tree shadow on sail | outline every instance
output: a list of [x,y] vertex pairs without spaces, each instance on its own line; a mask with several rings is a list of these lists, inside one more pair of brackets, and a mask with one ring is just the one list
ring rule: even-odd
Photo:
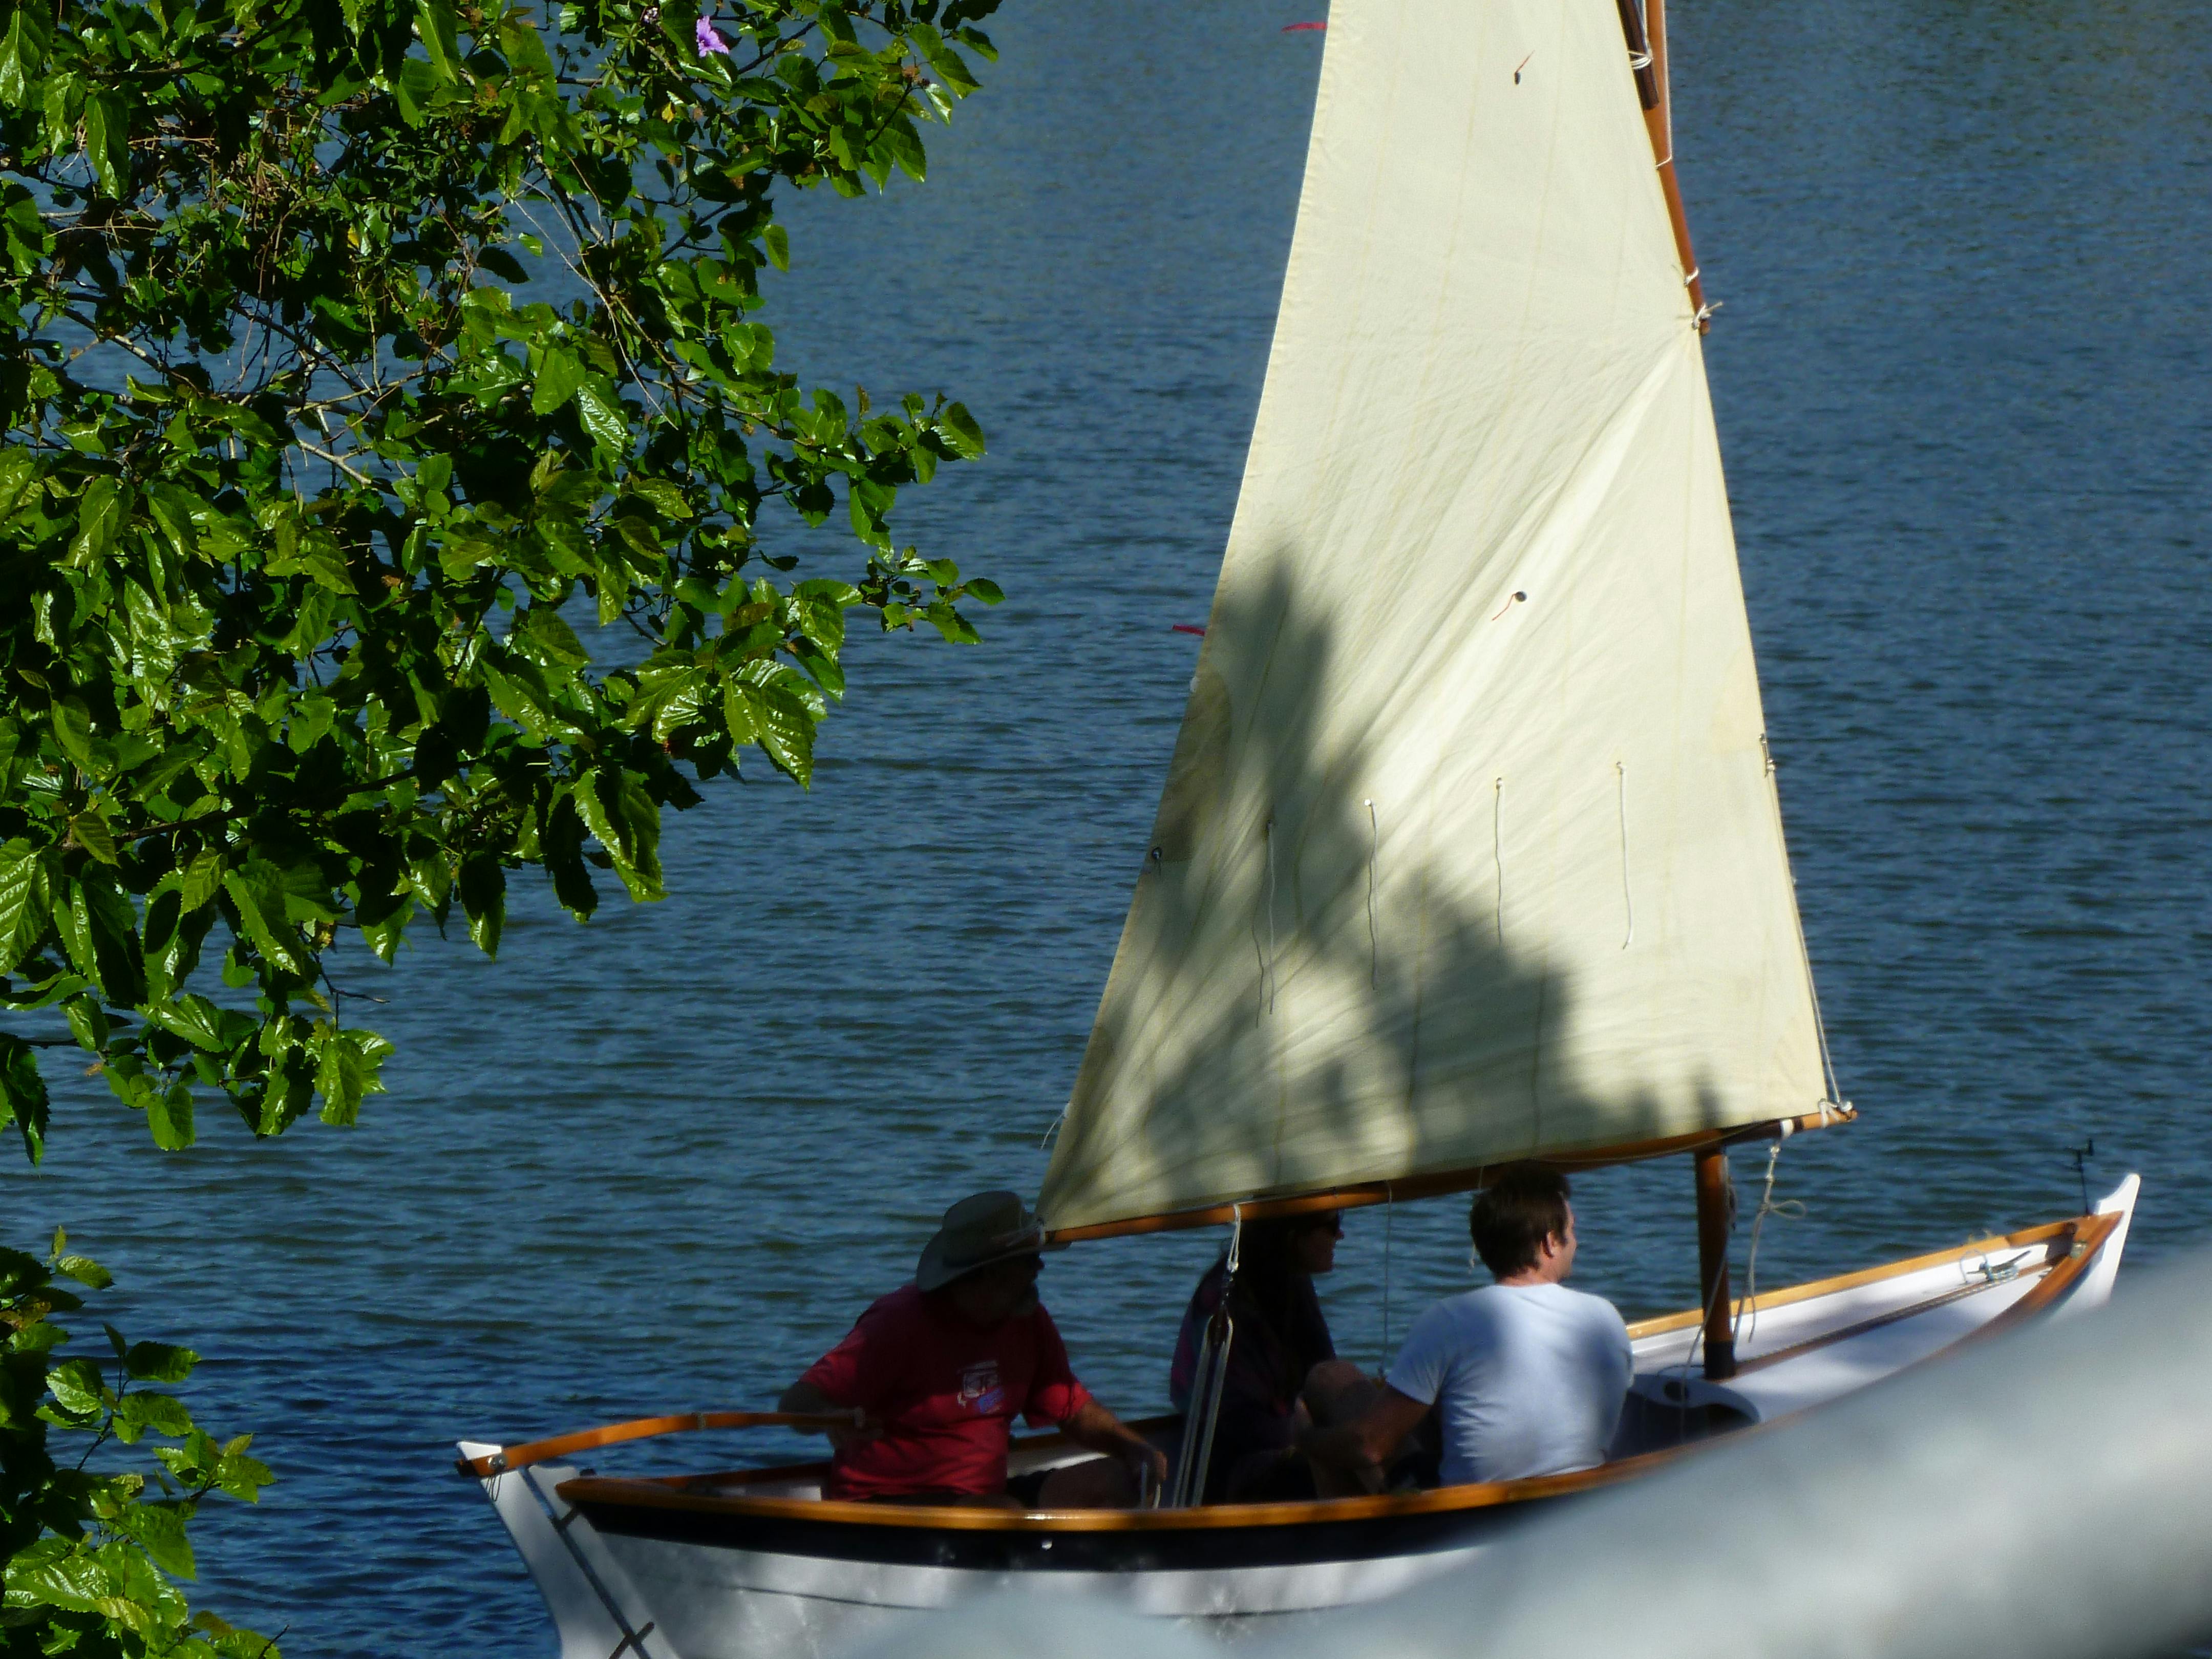
[[[1419,698],[1394,692],[1392,666],[1335,613],[1298,599],[1279,558],[1272,580],[1225,586],[1217,602],[1146,859],[1042,1200],[1053,1225],[1117,1219],[1235,1199],[1410,1176],[1684,1132],[1727,1121],[1718,1091],[1696,1075],[1647,1086],[1620,1058],[1651,1011],[1597,1006],[1560,958],[1588,956],[1592,927],[1619,934],[1620,917],[1550,914],[1560,894],[1585,890],[1543,862],[1587,846],[1549,824],[1513,825],[1516,779],[1486,775],[1480,710],[1454,735],[1408,725]],[[1663,908],[1646,921],[1643,950],[1663,950]]]

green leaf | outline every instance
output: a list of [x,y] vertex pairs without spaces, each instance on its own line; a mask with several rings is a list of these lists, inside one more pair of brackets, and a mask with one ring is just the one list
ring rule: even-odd
[[103,194],[119,200],[131,194],[130,128],[128,107],[123,97],[105,92],[86,99],[83,118],[84,149]]
[[266,860],[254,857],[240,869],[226,872],[222,881],[237,909],[240,922],[251,943],[266,961],[283,973],[305,980],[312,971],[296,932],[288,920],[283,872]]
[[61,1411],[78,1418],[103,1415],[112,1395],[102,1382],[97,1367],[88,1361],[72,1360],[56,1364],[47,1375],[47,1388]]
[[634,774],[604,769],[578,779],[570,794],[585,824],[609,854],[617,872],[635,900],[644,902],[663,897],[661,871],[657,854],[659,810]]
[[480,267],[489,270],[508,282],[519,284],[528,282],[528,273],[520,262],[503,248],[495,246],[486,246],[479,249],[477,257]]
[[[114,1588],[113,1575],[83,1546],[61,1536],[48,1534],[23,1547],[6,1564],[6,1583],[9,1601],[19,1606],[46,1606],[76,1613],[98,1613],[102,1601]],[[52,1650],[65,1654],[66,1647]]]
[[71,696],[55,703],[50,717],[57,741],[68,757],[84,772],[96,775],[100,769],[94,748],[89,713],[82,699]]
[[628,493],[643,498],[665,516],[681,521],[690,520],[695,515],[690,502],[681,488],[671,480],[657,477],[633,477],[627,485]]
[[589,665],[590,657],[573,629],[553,606],[532,605],[518,617],[509,641],[534,660],[548,667],[580,668]]
[[417,0],[416,27],[430,64],[441,79],[449,84],[458,84],[463,77],[461,58],[458,46],[455,8],[449,0]]
[[188,1410],[173,1396],[150,1391],[133,1390],[122,1396],[116,1411],[116,1430],[118,1437],[127,1443],[135,1443],[148,1432],[182,1438],[192,1432],[194,1425]]
[[43,66],[44,46],[40,35],[37,9],[32,3],[22,3],[13,11],[4,39],[0,37],[0,102],[11,108],[22,109],[31,102],[30,91]]
[[548,871],[554,881],[556,900],[580,921],[588,919],[597,910],[598,896],[581,853],[586,830],[574,800],[566,794],[556,799],[548,811],[540,842]]
[[944,84],[958,96],[965,96],[979,89],[979,85],[960,56],[944,42],[934,28],[919,23],[910,26],[909,33],[927,64]]
[[550,416],[566,404],[585,383],[586,371],[582,362],[563,348],[550,345],[545,350],[532,390],[532,411],[540,416]]
[[0,975],[12,973],[46,934],[52,908],[51,876],[46,857],[27,841],[18,837],[0,847]]
[[107,1000],[121,1006],[134,1006],[145,1000],[146,987],[143,947],[139,939],[137,913],[131,899],[106,872],[88,872],[84,877],[70,884],[70,908],[89,949],[96,981]]
[[956,402],[949,404],[939,413],[938,420],[955,453],[965,459],[978,459],[985,453],[985,438],[981,428],[964,405]]
[[220,888],[224,870],[224,857],[219,850],[210,848],[197,855],[185,871],[180,890],[181,908],[187,914],[198,911],[208,902]]
[[22,1137],[22,1156],[34,1164],[46,1153],[46,1123],[49,1120],[49,1108],[46,1104],[46,1079],[38,1076],[38,1055],[22,1038],[0,1035],[0,1129],[12,1124]]
[[471,939],[488,957],[496,958],[505,917],[506,875],[497,858],[481,854],[462,861],[456,886],[467,919]]
[[[253,1438],[251,1435],[240,1435],[224,1443],[213,1474],[217,1489],[249,1503],[258,1501],[258,1489],[270,1484],[274,1477],[266,1465],[244,1454]],[[260,1659],[258,1647],[252,1655],[240,1655],[239,1659]]]
[[602,450],[617,454],[627,454],[631,446],[628,418],[611,380],[604,375],[592,374],[579,386],[576,394],[580,413],[585,428]]
[[78,1255],[58,1255],[52,1264],[54,1270],[96,1291],[109,1288],[114,1282],[112,1273],[94,1260]]
[[323,1046],[318,1063],[316,1085],[325,1102],[320,1115],[324,1122],[343,1127],[356,1121],[365,1087],[365,1068],[358,1051],[339,1033]]
[[165,1091],[149,1089],[145,1103],[150,1134],[159,1150],[184,1151],[193,1145],[196,1139],[192,1092],[189,1085],[180,1079]]
[[295,1045],[283,1047],[276,1056],[252,1121],[256,1134],[264,1138],[279,1134],[306,1111],[312,1100],[314,1085],[314,1068],[302,1048]]
[[100,863],[112,866],[118,864],[118,849],[112,831],[101,812],[88,809],[69,818],[70,837]]
[[155,1342],[143,1341],[131,1345],[123,1357],[125,1370],[131,1379],[146,1382],[179,1382],[187,1379],[200,1357],[189,1348]]
[[741,676],[729,682],[725,690],[726,713],[732,735],[757,744],[775,764],[804,787],[810,785],[814,732],[820,711],[811,704],[803,680],[794,671],[773,663],[750,663]]
[[228,1047],[222,1035],[222,1018],[221,1011],[204,995],[185,994],[166,1001],[149,1004],[146,1012],[150,1021],[204,1050],[216,1051]]

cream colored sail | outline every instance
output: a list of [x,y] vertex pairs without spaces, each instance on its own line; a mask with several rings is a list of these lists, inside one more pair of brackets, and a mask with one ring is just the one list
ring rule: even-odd
[[1296,234],[1262,398],[1223,572],[1150,849],[1041,1197],[1046,1221],[1065,1227],[1623,1143],[1814,1111],[1826,1093],[1811,992],[1764,740],[1761,709],[1702,356],[1613,0],[1334,0]]

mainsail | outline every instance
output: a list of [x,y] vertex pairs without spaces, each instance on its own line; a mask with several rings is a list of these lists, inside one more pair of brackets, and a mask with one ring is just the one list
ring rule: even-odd
[[1779,819],[1699,338],[1613,0],[1334,0],[1295,237],[1262,398],[1218,587],[1147,856],[1040,1200],[1044,1219],[1060,1229],[1608,1147],[1814,1112],[1826,1096],[1812,992]]

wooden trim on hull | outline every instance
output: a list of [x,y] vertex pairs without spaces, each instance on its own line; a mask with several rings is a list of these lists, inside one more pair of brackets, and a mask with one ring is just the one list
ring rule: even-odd
[[[1499,1160],[1474,1166],[1390,1181],[1355,1183],[1316,1191],[1220,1202],[1161,1214],[1047,1230],[1047,1243],[1056,1246],[1092,1239],[1152,1233],[1316,1212],[1436,1196],[1483,1188],[1492,1173],[1517,1160]],[[1530,1161],[1569,1174],[1766,1139],[1855,1121],[1856,1113],[1846,1105],[1796,1117],[1722,1129],[1700,1130],[1662,1139],[1590,1148],[1583,1152],[1556,1152]]]
[[2086,1273],[2125,1218],[2120,1213],[2093,1214],[2070,1224],[2071,1237],[2065,1255],[2057,1260],[2043,1278],[2018,1301],[1963,1340],[1982,1340],[2013,1328],[2049,1309]]
[[[800,1498],[734,1496],[685,1490],[696,1478],[670,1480],[583,1476],[560,1484],[557,1492],[605,1533],[662,1537],[783,1553],[896,1561],[909,1559],[905,1536],[939,1539],[929,1549],[946,1550],[954,1534],[1001,1541],[957,1552],[997,1558],[1011,1540],[1049,1539],[1050,1544],[1022,1547],[1024,1562],[1034,1547],[1036,1566],[1063,1570],[1080,1565],[1075,1539],[1118,1537],[1122,1560],[1174,1541],[1176,1566],[1200,1565],[1186,1554],[1200,1534],[1282,1534],[1390,1521],[1421,1521],[1413,1531],[1432,1539],[1417,1548],[1456,1547],[1473,1516],[1500,1519],[1534,1501],[1575,1496],[1633,1478],[1680,1455],[1686,1448],[1670,1448],[1571,1474],[1376,1496],[1286,1503],[1212,1504],[1183,1509],[1024,1511],[939,1505],[896,1505]],[[1348,1536],[1331,1539],[1333,1551],[1284,1545],[1274,1564],[1402,1553],[1405,1544],[1352,1548]],[[1239,1565],[1264,1565],[1249,1545],[1231,1540],[1219,1547],[1227,1553],[1255,1556]],[[957,1565],[933,1554],[914,1558],[923,1565]]]
[[[1888,1279],[1972,1256],[2030,1247],[2066,1236],[2101,1218],[2082,1217],[2022,1229],[2008,1235],[1990,1237],[1880,1266],[1842,1273],[1733,1302],[1734,1316],[1741,1317]],[[1627,1326],[1632,1340],[1694,1327],[1701,1319],[1698,1310],[1692,1310],[1632,1322]]]
[[[1115,1572],[1227,1571],[1404,1557],[1479,1546],[1539,1510],[1547,1513],[1605,1482],[1479,1504],[1450,1506],[1397,1504],[1346,1512],[1362,1499],[1293,1505],[1221,1505],[1202,1510],[1100,1512],[1124,1518],[1203,1516],[1203,1523],[1181,1526],[1073,1524],[1074,1515],[1014,1516],[1012,1524],[978,1528],[950,1520],[979,1512],[949,1509],[902,1509],[885,1525],[879,1506],[803,1502],[800,1516],[761,1513],[763,1500],[699,1500],[683,1505],[648,1498],[625,1483],[578,1479],[557,1488],[602,1535],[777,1555],[980,1571]],[[856,1518],[841,1514],[850,1508],[879,1511]]]
[[[2047,1260],[2037,1268],[2043,1275],[2021,1298],[1960,1340],[1969,1340],[2010,1328],[2049,1306],[2073,1284],[2118,1225],[2119,1217],[2102,1214],[2058,1224],[2047,1242]],[[2011,1282],[2008,1278],[1988,1277],[1910,1304],[1879,1314],[1799,1343],[1765,1353],[1737,1367],[1740,1376],[1783,1363]]]

